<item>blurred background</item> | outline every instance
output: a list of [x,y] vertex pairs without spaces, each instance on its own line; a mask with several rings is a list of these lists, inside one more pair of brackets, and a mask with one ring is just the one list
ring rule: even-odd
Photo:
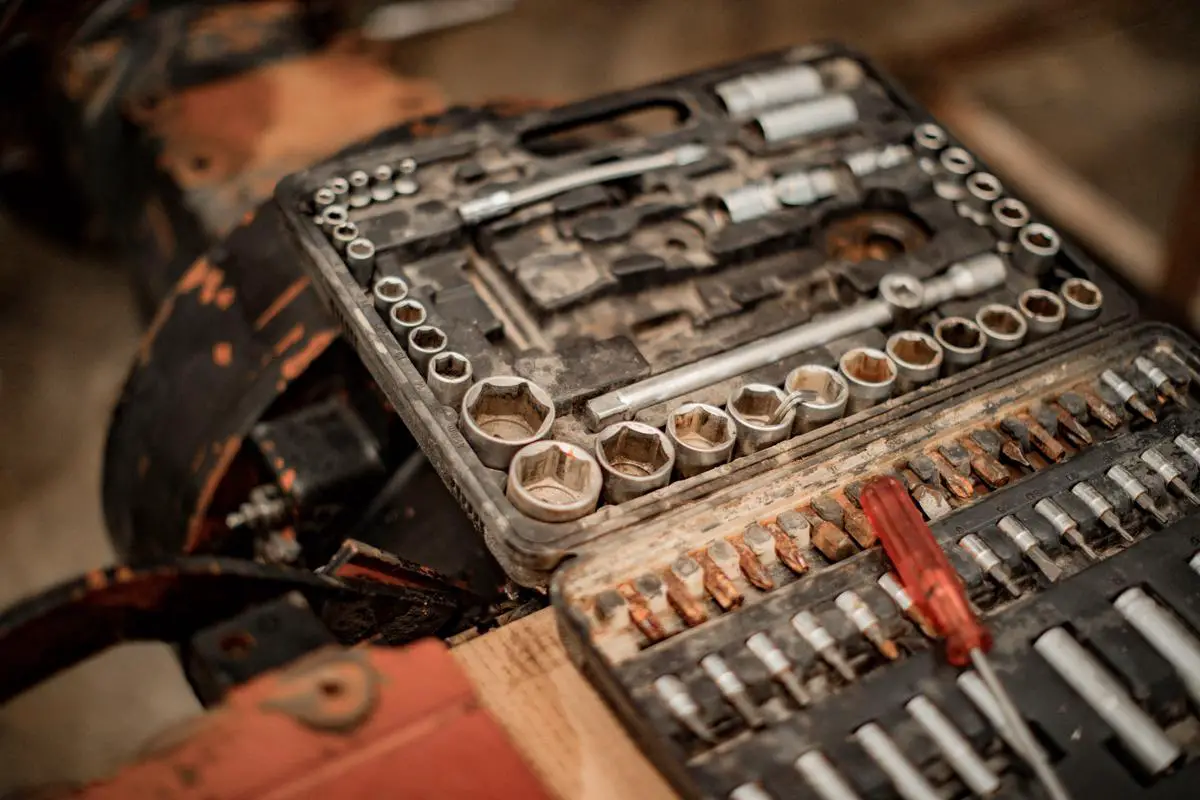
[[[521,0],[517,2],[435,1],[389,3],[234,3],[235,12],[205,3],[90,3],[87,43],[63,37],[64,20],[40,20],[29,30],[4,32],[43,42],[54,61],[6,72],[0,180],[0,488],[0,603],[6,604],[75,573],[114,562],[99,502],[102,455],[110,415],[152,310],[187,262],[268,194],[275,179],[403,119],[437,112],[443,105],[511,101],[568,101],[806,41],[840,40],[872,56],[894,73],[1000,176],[1139,289],[1159,312],[1183,323],[1200,311],[1189,250],[1199,234],[1200,4],[1184,0],[898,0]],[[161,727],[196,713],[198,707],[166,646],[126,646],[58,677],[0,709],[0,792],[35,783],[87,779],[132,756]],[[194,70],[178,85],[141,86],[182,49],[196,62],[222,60],[225,71]],[[139,199],[130,166],[174,201],[167,211]],[[256,102],[228,104],[252,81]],[[182,207],[191,217],[163,221]]]

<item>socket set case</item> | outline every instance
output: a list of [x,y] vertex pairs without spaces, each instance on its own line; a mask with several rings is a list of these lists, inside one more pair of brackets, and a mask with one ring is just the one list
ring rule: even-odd
[[[1200,543],[1179,532],[1200,462],[1200,429],[1186,404],[1197,364],[1195,347],[1177,331],[1136,322],[1136,303],[1120,286],[1029,209],[870,63],[841,47],[814,45],[414,143],[358,152],[289,178],[277,191],[312,274],[369,369],[514,581],[550,588],[567,646],[659,767],[686,796],[732,798],[1033,796],[1036,791],[958,671],[939,664],[924,622],[892,579],[857,499],[865,481],[884,474],[900,479],[930,523],[996,637],[995,662],[1071,791],[1103,790],[1111,796],[1185,796],[1200,731],[1192,714],[1200,669],[1154,636],[1164,625],[1178,633],[1200,621],[1188,560]],[[1085,702],[1097,681],[1127,699],[1119,720]],[[664,132],[638,133],[637,114],[668,111],[675,122]],[[1095,682],[1070,684],[1082,662]]]

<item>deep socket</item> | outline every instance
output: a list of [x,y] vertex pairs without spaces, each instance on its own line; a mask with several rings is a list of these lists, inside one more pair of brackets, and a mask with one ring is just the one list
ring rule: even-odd
[[982,360],[987,340],[983,332],[976,323],[963,317],[948,317],[939,321],[934,327],[934,338],[943,350],[946,372],[951,374],[977,364]]
[[1007,305],[993,303],[982,306],[976,313],[975,322],[986,337],[986,350],[989,357],[1016,349],[1024,343],[1028,331],[1028,327],[1024,317],[1017,309]]
[[1135,587],[1128,590],[1117,597],[1113,604],[1118,611],[1152,646],[1175,670],[1195,702],[1200,703],[1200,641],[1174,615],[1139,588]]
[[885,346],[885,352],[895,365],[897,371],[896,388],[899,393],[906,393],[937,379],[941,370],[944,357],[942,347],[933,337],[918,331],[900,331],[889,337]]
[[789,395],[794,392],[813,392],[816,396],[797,405],[793,433],[806,433],[840,418],[845,414],[849,396],[849,388],[844,377],[833,369],[819,365],[803,365],[792,370],[786,378],[784,388]]
[[839,360],[839,370],[845,379],[849,389],[847,413],[853,414],[884,401],[890,397],[895,386],[898,373],[896,365],[884,352],[871,348],[860,347],[846,351]]

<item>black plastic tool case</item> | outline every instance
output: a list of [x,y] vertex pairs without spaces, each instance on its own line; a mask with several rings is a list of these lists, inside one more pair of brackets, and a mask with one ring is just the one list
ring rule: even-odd
[[[770,565],[771,590],[738,581],[739,604],[728,611],[705,599],[705,621],[688,625],[669,608],[656,610],[662,629],[652,642],[637,625],[615,629],[595,611],[598,594],[630,593],[631,582],[721,538],[738,543],[749,525],[775,525],[784,511],[812,513],[815,498],[839,515],[858,515],[855,486],[1012,414],[1029,414],[1080,388],[1122,416],[1112,431],[1083,414],[1095,443],[1066,448],[1059,463],[1030,449],[1031,470],[1009,465],[1002,488],[975,483],[976,497],[960,500],[934,526],[998,637],[996,659],[1073,790],[1117,796],[1185,796],[1198,737],[1183,687],[1164,662],[1117,618],[1110,601],[1125,586],[1142,584],[1193,627],[1200,623],[1200,579],[1185,562],[1200,543],[1179,532],[1185,521],[1157,532],[1101,473],[1116,461],[1129,462],[1173,520],[1186,510],[1137,459],[1140,449],[1198,429],[1193,413],[1170,406],[1130,366],[1135,355],[1151,355],[1185,393],[1197,363],[1193,345],[1175,331],[1135,325],[1136,303],[1069,241],[1039,279],[1010,268],[1004,285],[966,300],[949,301],[896,328],[867,330],[649,408],[634,418],[660,427],[670,409],[687,400],[720,405],[738,383],[779,384],[797,364],[833,365],[851,346],[877,347],[899,327],[927,331],[939,317],[972,315],[986,302],[1010,303],[1026,288],[1058,290],[1067,277],[1088,278],[1105,296],[1100,314],[885,402],[622,504],[604,506],[576,522],[549,524],[523,517],[504,497],[504,473],[484,467],[457,430],[457,409],[440,405],[372,303],[369,282],[358,282],[314,217],[313,194],[332,179],[386,163],[411,174],[406,192],[349,212],[377,252],[373,276],[400,276],[479,377],[517,373],[548,390],[558,413],[550,438],[593,447],[583,406],[605,392],[874,298],[881,276],[902,271],[923,279],[996,246],[996,238],[937,191],[919,156],[864,176],[840,166],[857,152],[910,143],[913,128],[932,119],[866,60],[839,47],[810,45],[633,90],[340,159],[291,177],[277,190],[310,272],[377,381],[512,578],[527,585],[551,585],[566,643],[659,767],[688,796],[724,797],[745,783],[776,797],[807,796],[792,763],[804,751],[819,747],[865,797],[894,797],[892,786],[848,736],[861,723],[876,719],[948,797],[964,789],[901,707],[918,689],[934,699],[1003,775],[1005,796],[1028,796],[1029,784],[994,734],[954,688],[954,671],[874,585],[885,566],[878,546],[832,561],[813,548],[803,549],[811,570],[799,577],[779,563]],[[1132,690],[1137,700],[1186,745],[1185,765],[1151,779],[1132,768],[1112,734],[1028,647],[1037,633],[1065,622]],[[718,83],[793,63],[812,63],[829,89],[852,95],[860,120],[833,132],[770,144],[750,120],[730,117],[713,91]],[[456,211],[463,202],[592,166],[658,153],[691,142],[709,148],[697,163],[570,191],[479,224],[466,224]],[[772,177],[825,166],[839,174],[832,196],[734,223],[713,200],[726,191]],[[768,629],[813,689],[814,704],[796,710],[743,647],[747,636]],[[721,652],[771,718],[764,729],[748,731],[696,666],[701,656]],[[714,748],[689,737],[652,693],[653,678],[670,672],[685,681],[720,740]],[[855,664],[860,680],[843,685],[790,629],[790,618],[803,608],[814,610]],[[886,663],[830,603],[845,588],[858,590],[905,653]],[[1103,559],[1090,567],[1029,509],[1051,495],[1079,517]],[[1023,520],[1067,574],[1051,586],[994,527],[1006,513]],[[1086,515],[1067,490],[1081,480],[1094,480],[1139,540],[1128,548]],[[962,534],[979,531],[1025,592],[1013,602],[953,545]],[[1154,425],[1133,415],[1098,379],[1109,365],[1131,381],[1160,414]],[[678,121],[662,133],[630,132],[628,113],[668,110]],[[1174,450],[1173,459],[1193,481],[1196,466]]]

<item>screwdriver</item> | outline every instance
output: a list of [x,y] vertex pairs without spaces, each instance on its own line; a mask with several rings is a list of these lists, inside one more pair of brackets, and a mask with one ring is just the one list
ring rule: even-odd
[[1052,799],[1061,800],[1069,796],[993,669],[986,655],[993,643],[991,634],[973,613],[959,577],[902,484],[890,475],[868,481],[860,496],[860,503],[910,597],[945,642],[946,659],[958,668],[972,664],[991,692],[1020,746],[1019,755],[1026,760]]

